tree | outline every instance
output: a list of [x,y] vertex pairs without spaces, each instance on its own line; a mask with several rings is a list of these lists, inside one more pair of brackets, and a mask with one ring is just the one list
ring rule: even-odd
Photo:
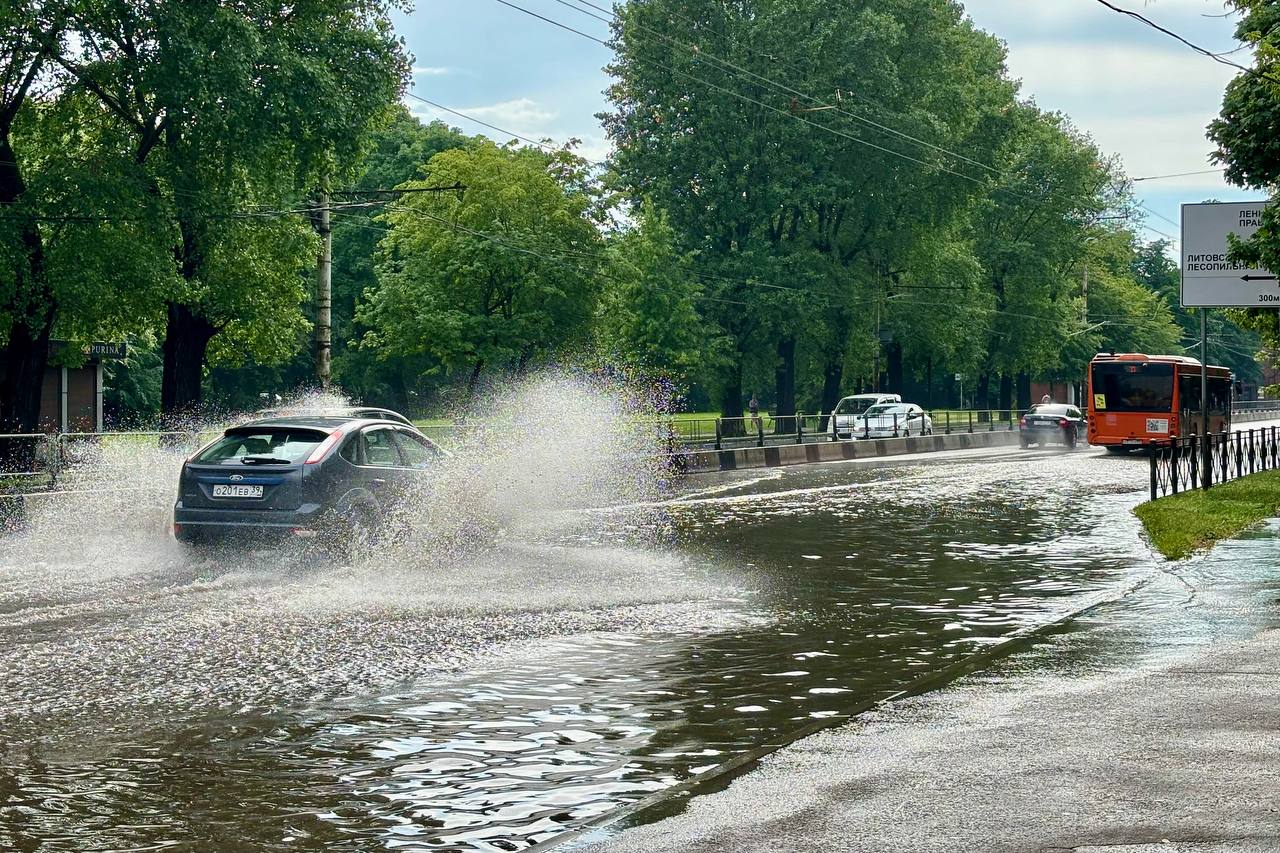
[[714,331],[703,326],[696,310],[702,287],[691,271],[691,261],[676,250],[676,235],[663,215],[649,203],[641,208],[636,227],[628,229],[609,240],[605,285],[598,310],[598,336],[602,350],[627,363],[683,380],[713,346]]
[[[680,241],[679,250],[694,258],[707,290],[703,316],[725,344],[719,382],[721,413],[742,415],[744,370],[760,353],[773,367],[777,413],[795,411],[797,361],[805,350],[822,352],[824,411],[839,398],[845,359],[873,304],[889,295],[888,287],[923,232],[945,229],[989,180],[974,163],[991,155],[1003,136],[1001,112],[1011,103],[1013,87],[1003,76],[1003,50],[994,39],[973,29],[957,4],[899,0],[834,5],[813,0],[760,0],[736,5],[675,0],[636,0],[619,8],[614,33],[616,83],[608,91],[615,110],[602,118],[615,146],[613,166],[632,199],[648,198],[665,213]],[[887,114],[898,124],[910,124],[915,141],[884,129]],[[966,150],[970,163],[946,152]],[[819,330],[828,337],[815,345],[811,335]]]
[[1012,408],[1015,378],[1062,368],[1062,352],[1067,343],[1083,331],[1081,295],[1083,275],[1077,264],[1090,240],[1103,233],[1095,227],[1105,213],[1123,210],[1127,203],[1124,182],[1113,164],[1061,115],[1044,113],[1029,104],[1020,104],[1013,114],[1014,133],[998,161],[1003,179],[988,197],[979,203],[973,225],[974,244],[994,299],[985,332],[986,361],[977,383],[979,406],[989,401],[990,380],[999,377],[999,408]]
[[[379,208],[369,207],[370,214],[359,211],[335,214],[333,240],[333,369],[336,382],[346,392],[369,403],[380,403],[404,411],[411,409],[410,394],[424,391],[423,376],[430,366],[420,360],[375,358],[370,350],[362,350],[357,344],[366,329],[356,323],[357,307],[364,293],[376,288],[375,260],[377,244],[386,231],[369,217]],[[422,173],[425,165],[437,153],[465,146],[470,137],[438,120],[425,125],[401,106],[389,125],[373,134],[367,154],[362,158],[354,195],[337,197],[371,202],[381,200],[394,204],[395,194],[372,192],[396,187],[418,178],[433,186],[440,186],[432,175]]]
[[523,370],[537,358],[566,350],[585,339],[597,296],[597,275],[602,255],[601,239],[593,217],[593,197],[582,190],[584,163],[566,151],[549,155],[535,149],[502,147],[480,137],[467,148],[437,153],[425,167],[431,181],[411,181],[404,190],[459,183],[467,189],[455,196],[426,193],[406,196],[379,219],[390,227],[381,244],[377,286],[357,315],[369,329],[362,342],[385,358],[428,358],[449,375],[465,371],[468,400],[473,398],[483,371]]
[[[302,5],[258,0],[229,5],[204,0],[196,2],[86,4],[73,19],[73,48],[57,58],[61,68],[132,136],[134,162],[147,165],[155,195],[166,200],[178,228],[172,249],[180,282],[165,302],[163,405],[167,414],[181,411],[200,401],[202,371],[214,336],[227,335],[221,351],[269,352],[299,326],[297,269],[314,247],[302,239],[302,231],[280,221],[267,224],[254,207],[286,215],[312,187],[325,188],[356,161],[371,128],[383,121],[407,79],[407,61],[389,25],[387,0],[320,0]],[[295,250],[291,257],[281,255],[281,245]]]
[[40,398],[55,313],[54,296],[45,264],[43,236],[28,191],[28,178],[23,167],[27,162],[15,145],[14,130],[19,117],[62,44],[67,10],[58,4],[28,0],[14,3],[0,20],[0,39],[5,47],[0,57],[0,262],[0,330],[3,334],[4,353],[0,360],[0,433],[32,433],[38,429]]

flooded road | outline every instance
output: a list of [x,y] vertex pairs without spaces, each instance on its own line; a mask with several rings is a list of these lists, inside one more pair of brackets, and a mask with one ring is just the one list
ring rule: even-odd
[[[1112,643],[1081,642],[1080,667],[1134,665],[1157,638],[1195,644],[1258,626],[1249,601],[1271,582],[1247,561],[1190,561],[1172,571],[1148,551],[1129,508],[1145,498],[1147,461],[1076,450],[954,452],[880,463],[840,463],[689,479],[670,497],[529,514],[494,549],[452,556],[400,548],[346,567],[319,564],[308,555],[259,552],[208,559],[179,553],[158,531],[154,501],[96,497],[90,518],[62,535],[0,543],[0,645],[0,849],[519,850],[624,813],[637,803],[862,710],[899,691],[943,683],[1051,631],[1059,640],[1104,618],[1124,624]],[[1196,608],[1217,595],[1212,619]]]

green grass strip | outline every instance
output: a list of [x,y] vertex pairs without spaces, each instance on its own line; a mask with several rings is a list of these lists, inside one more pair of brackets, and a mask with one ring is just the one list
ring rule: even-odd
[[1222,539],[1230,537],[1263,520],[1280,515],[1280,471],[1266,471],[1213,487],[1207,491],[1195,490],[1141,504],[1133,510],[1143,524],[1152,544],[1168,559],[1181,559]]

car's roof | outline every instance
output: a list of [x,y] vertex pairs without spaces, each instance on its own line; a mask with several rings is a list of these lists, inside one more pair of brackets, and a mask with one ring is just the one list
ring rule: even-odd
[[315,414],[309,415],[302,414],[293,416],[278,416],[253,420],[233,426],[229,429],[272,427],[301,428],[311,428],[331,430],[340,426],[349,425],[357,427],[374,424],[384,424],[405,427],[406,423],[388,418],[374,418],[365,416],[319,415]]

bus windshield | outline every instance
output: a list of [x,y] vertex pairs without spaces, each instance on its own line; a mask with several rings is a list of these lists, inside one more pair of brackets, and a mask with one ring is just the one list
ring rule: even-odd
[[1099,363],[1092,366],[1092,389],[1094,409],[1099,412],[1171,412],[1173,408],[1174,386],[1174,369],[1172,364],[1130,362],[1118,363]]

